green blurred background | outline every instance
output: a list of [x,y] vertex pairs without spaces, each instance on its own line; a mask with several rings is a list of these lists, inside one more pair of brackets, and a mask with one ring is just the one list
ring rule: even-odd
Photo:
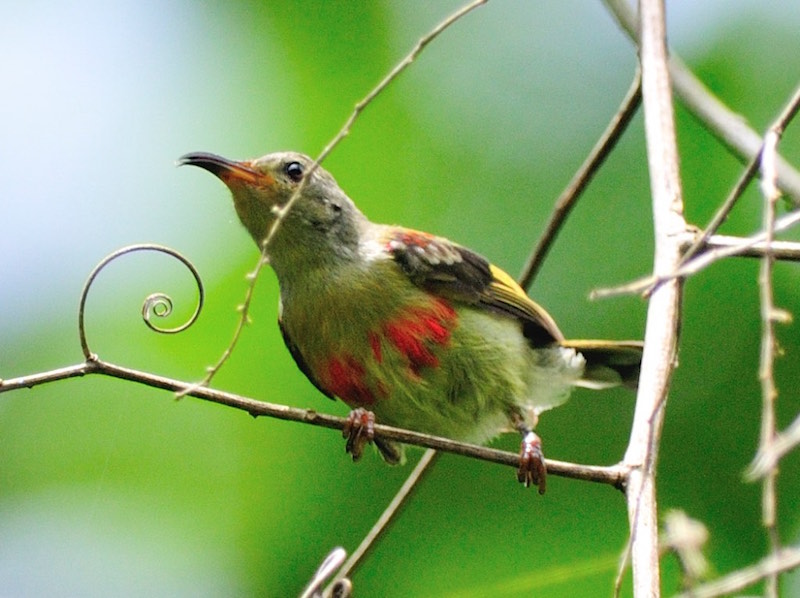
[[[92,349],[109,361],[185,380],[199,379],[227,345],[257,252],[236,218],[226,189],[205,172],[174,168],[174,160],[186,151],[205,150],[242,158],[290,148],[316,155],[341,126],[355,103],[433,26],[461,2],[70,2],[5,4],[0,29],[0,214],[0,376],[10,378],[80,361],[75,321],[78,297],[86,275],[105,254],[132,242],[159,242],[180,250],[196,263],[207,285],[207,306],[195,327],[172,338],[149,333],[137,315],[143,296],[160,289],[177,299],[176,321],[194,308],[190,276],[163,256],[127,256],[103,273],[89,299],[87,326]],[[261,418],[114,379],[91,377],[0,395],[0,595],[12,596],[295,596],[328,551],[338,544],[353,550],[412,467],[388,468],[373,454],[354,467],[333,431]],[[598,1],[535,2],[494,0],[448,31],[367,111],[325,165],[371,218],[434,231],[471,246],[514,274],[519,271],[555,199],[615,111],[633,73],[635,52]],[[610,488],[552,477],[545,497],[518,488],[511,470],[445,455],[353,581],[360,596],[608,596],[628,530],[623,497]],[[757,262],[732,260],[708,270],[687,284],[680,359],[667,412],[659,471],[660,509],[683,508],[711,531],[708,553],[720,573],[750,563],[765,553],[757,486],[740,481],[757,445],[759,420]],[[570,336],[632,338],[642,335],[646,304],[637,297],[588,302],[590,290],[627,281],[649,271],[652,248],[648,183],[640,115],[571,218],[532,292]],[[800,5],[791,1],[669,2],[672,44],[716,93],[762,131],[787,99],[800,73]],[[347,410],[318,394],[293,365],[276,328],[277,285],[270,271],[258,281],[250,328],[213,386],[257,398],[341,414]],[[634,399],[624,391],[593,394],[578,390],[568,405],[544,416],[539,428],[550,458],[611,464],[625,451]],[[677,111],[687,217],[703,225],[739,174],[740,166],[680,106]],[[800,410],[797,327],[782,327],[778,334],[785,356],[778,364],[781,428]],[[800,525],[800,460],[796,452],[783,462],[779,482],[782,538],[796,542]],[[797,265],[776,267],[776,302],[800,314]],[[760,223],[760,196],[752,189],[725,227],[728,233],[748,233]],[[790,128],[781,150],[800,165],[800,137]],[[678,566],[667,556],[663,584],[668,593],[679,588]],[[800,579],[785,584],[784,595],[800,595]],[[495,444],[513,451],[518,440],[507,436]]]

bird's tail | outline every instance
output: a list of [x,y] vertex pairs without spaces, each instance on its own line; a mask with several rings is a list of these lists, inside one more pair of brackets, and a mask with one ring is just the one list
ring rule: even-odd
[[636,341],[580,340],[567,340],[559,344],[565,347],[574,349],[583,355],[586,361],[584,373],[581,379],[576,382],[577,386],[594,389],[602,389],[617,386],[623,386],[635,390],[638,384],[643,347],[643,343]]

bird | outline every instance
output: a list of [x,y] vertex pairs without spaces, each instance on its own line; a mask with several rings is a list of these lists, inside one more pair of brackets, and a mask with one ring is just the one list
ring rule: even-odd
[[332,175],[307,155],[284,150],[241,162],[206,152],[191,152],[179,158],[177,164],[199,167],[217,176],[230,190],[238,217],[259,248],[268,240],[265,251],[280,286],[278,323],[284,342],[301,372],[325,396],[343,401],[351,408],[344,430],[347,451],[355,461],[372,441],[390,465],[404,461],[403,446],[374,436],[375,422],[482,445],[504,432],[517,431],[521,437],[517,480],[544,493],[547,473],[540,437],[533,431],[541,412],[564,403],[575,386],[599,389],[621,385],[636,388],[643,347],[639,341],[566,340],[553,318],[526,294],[511,276],[479,254],[443,237],[399,226],[372,223],[340,187]]

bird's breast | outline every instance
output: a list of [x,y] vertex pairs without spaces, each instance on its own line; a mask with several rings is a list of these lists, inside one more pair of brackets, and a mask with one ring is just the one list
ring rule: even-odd
[[442,351],[446,349],[458,324],[458,313],[447,300],[417,289],[400,296],[392,295],[386,279],[367,285],[363,279],[359,283],[348,286],[340,294],[319,292],[313,305],[303,309],[304,315],[299,314],[298,305],[285,300],[283,322],[318,383],[326,390],[352,406],[370,407],[393,396],[400,385],[406,386],[423,383],[427,373],[439,367],[442,359]]

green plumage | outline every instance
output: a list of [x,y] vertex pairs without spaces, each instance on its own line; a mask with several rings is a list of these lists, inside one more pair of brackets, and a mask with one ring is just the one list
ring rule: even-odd
[[[181,161],[205,168],[220,177],[231,190],[238,215],[259,247],[271,232],[276,212],[301,190],[270,239],[268,254],[281,286],[280,326],[283,338],[302,372],[327,396],[340,398],[353,407],[369,409],[379,422],[479,444],[512,427],[524,433],[519,480],[544,484],[544,468],[537,437],[530,432],[540,412],[566,401],[573,385],[601,388],[622,384],[635,386],[641,354],[641,343],[604,341],[566,341],[550,315],[527,296],[511,277],[473,252],[443,238],[408,229],[370,223],[322,167],[311,171],[312,159],[291,151],[236,163],[210,154],[188,154]],[[378,446],[391,461],[397,454],[387,442]]]

